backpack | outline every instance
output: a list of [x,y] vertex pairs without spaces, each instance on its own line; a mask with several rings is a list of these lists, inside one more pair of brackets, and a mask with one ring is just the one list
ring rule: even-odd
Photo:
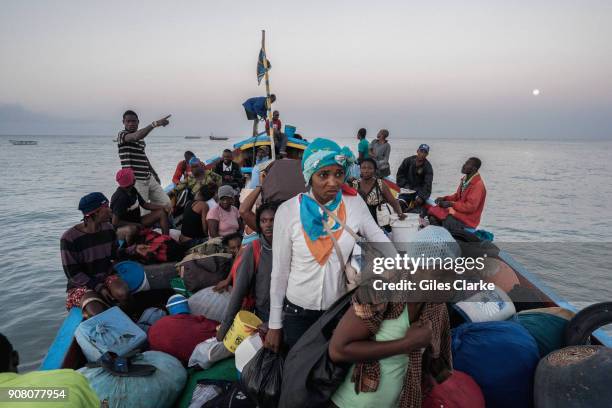
[[332,395],[344,380],[350,368],[351,363],[335,363],[330,359],[328,351],[329,343],[335,328],[350,306],[354,289],[341,297],[308,329],[291,349],[285,360],[284,364],[281,394],[279,404],[279,408],[302,408],[327,407]]
[[[251,243],[253,250],[255,272],[257,272],[261,254],[261,243],[259,239],[254,239]],[[232,284],[236,279],[237,270],[240,265],[242,261],[242,249],[237,256],[231,268]],[[255,304],[255,300],[254,296],[251,292],[243,301],[242,305],[242,309],[247,310],[253,310]]]
[[176,265],[179,276],[183,279],[185,287],[188,291],[194,293],[201,289],[215,285],[220,281],[226,278],[232,266],[232,255],[228,253],[217,253],[209,255],[202,255],[198,253],[191,253]]

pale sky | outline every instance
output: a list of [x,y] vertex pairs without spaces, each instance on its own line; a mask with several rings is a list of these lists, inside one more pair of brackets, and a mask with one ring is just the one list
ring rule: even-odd
[[123,110],[133,108],[146,123],[171,112],[173,123],[162,134],[248,136],[251,127],[240,104],[248,97],[265,94],[264,86],[257,87],[255,70],[262,29],[266,29],[268,56],[272,63],[271,84],[282,119],[307,137],[353,135],[359,127],[367,127],[370,134],[386,126],[394,137],[612,138],[612,1],[573,1],[287,1],[51,1],[2,0],[0,16],[0,134],[117,134]]

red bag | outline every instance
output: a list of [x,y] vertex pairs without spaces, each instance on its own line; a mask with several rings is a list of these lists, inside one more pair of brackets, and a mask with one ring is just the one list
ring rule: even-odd
[[462,372],[455,370],[452,375],[441,384],[436,384],[422,402],[422,408],[437,408],[441,407],[448,408],[485,408],[485,402],[484,397],[477,383],[468,375]]
[[148,333],[148,339],[151,350],[164,352],[173,356],[180,360],[186,366],[193,351],[198,344],[216,335],[216,328],[219,323],[201,316],[186,314],[164,316],[150,327]]

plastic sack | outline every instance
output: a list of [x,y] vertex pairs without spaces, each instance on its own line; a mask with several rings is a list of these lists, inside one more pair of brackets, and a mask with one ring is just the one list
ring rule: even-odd
[[197,316],[186,314],[178,314],[164,317],[156,322],[149,330],[148,334],[150,349],[160,351],[170,354],[187,364],[192,353],[197,345],[207,339],[214,337],[216,333],[217,322],[207,319],[202,316]]
[[153,324],[163,317],[167,315],[165,311],[161,309],[152,307],[146,309],[142,314],[137,323],[138,326],[146,333]]
[[494,291],[485,291],[479,292],[471,296],[467,299],[456,303],[452,306],[464,318],[466,322],[478,322],[499,321],[508,319],[516,313],[514,305],[509,296],[502,290],[496,287]]
[[211,367],[215,363],[221,360],[231,357],[232,353],[224,346],[224,344],[213,337],[204,341],[196,346],[188,362],[188,367],[198,366],[205,370]]
[[537,344],[528,331],[519,324],[511,321],[467,323],[458,327],[452,331],[452,353],[454,369],[467,373],[478,383],[484,395],[487,407],[506,408],[527,407],[531,406],[533,377],[539,358],[539,352]]
[[193,391],[191,401],[188,408],[200,408],[207,403],[226,391],[231,387],[232,383],[228,381],[218,380],[203,380],[198,382]]
[[201,408],[225,408],[229,407],[236,408],[256,408],[257,406],[242,389],[239,382],[234,382],[232,386],[220,395],[204,404]]
[[248,337],[241,342],[237,347],[234,354],[235,358],[236,369],[240,372],[242,372],[245,366],[254,358],[257,353],[263,346],[263,342],[259,333],[255,333]]
[[156,367],[156,371],[152,375],[141,377],[127,377],[115,376],[100,367],[94,368],[82,368],[77,371],[85,376],[100,400],[108,399],[108,408],[148,408],[152,407],[163,408],[171,408],[180,394],[187,379],[186,371],[177,359],[167,354],[155,351],[148,351],[140,355],[135,356],[132,361],[136,364],[149,364]]
[[265,407],[276,407],[280,398],[282,379],[283,363],[284,361],[281,355],[266,348],[262,348],[257,353],[253,359],[244,367],[240,379],[243,387],[253,401],[257,402],[258,406]]
[[200,290],[191,296],[188,301],[191,314],[204,316],[209,319],[221,322],[225,316],[231,297],[231,293],[227,291],[221,293],[213,292],[213,286]]
[[75,338],[88,361],[93,362],[97,361],[104,352],[111,351],[122,356],[144,344],[147,339],[147,334],[126,315],[120,308],[115,306],[81,323],[77,328],[75,332]]

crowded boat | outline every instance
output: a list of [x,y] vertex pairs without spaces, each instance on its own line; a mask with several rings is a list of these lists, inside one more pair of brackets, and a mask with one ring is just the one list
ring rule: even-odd
[[[495,243],[495,232],[484,229],[480,222],[487,203],[486,164],[474,153],[457,172],[457,185],[442,196],[433,197],[435,144],[418,143],[393,170],[389,161],[393,139],[389,129],[380,129],[370,141],[367,128],[357,130],[353,146],[342,146],[327,138],[306,139],[294,126],[283,124],[268,86],[267,95],[250,98],[243,103],[247,120],[254,122],[252,136],[207,158],[193,148],[179,158],[169,186],[163,186],[147,154],[145,140],[153,131],[171,124],[170,114],[143,126],[136,110],[126,110],[122,116],[123,126],[115,139],[119,164],[114,172],[115,192],[84,191],[79,203],[72,203],[76,223],[60,236],[60,254],[66,281],[65,308],[69,312],[39,371],[19,374],[19,352],[4,335],[0,335],[0,388],[26,390],[13,398],[26,398],[28,389],[57,389],[44,400],[67,407],[285,407],[458,407],[601,407],[610,405],[611,339],[598,328],[612,322],[611,303],[596,304],[579,311],[555,295]],[[404,259],[434,260],[432,267],[423,264],[408,272],[397,266],[373,273],[370,256],[383,260]],[[405,297],[416,277],[420,277],[421,298]],[[267,79],[268,61],[262,54],[257,74]],[[477,259],[482,267],[466,272],[469,259]],[[463,280],[447,281],[449,271]]]

